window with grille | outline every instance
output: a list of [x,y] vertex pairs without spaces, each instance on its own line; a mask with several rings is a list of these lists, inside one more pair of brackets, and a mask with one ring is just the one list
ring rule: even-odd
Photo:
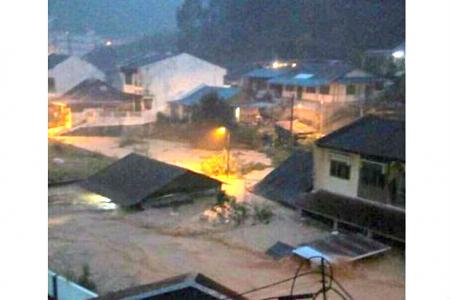
[[350,178],[350,165],[346,162],[338,160],[332,159],[331,158],[330,165],[330,175],[341,179],[349,180]]

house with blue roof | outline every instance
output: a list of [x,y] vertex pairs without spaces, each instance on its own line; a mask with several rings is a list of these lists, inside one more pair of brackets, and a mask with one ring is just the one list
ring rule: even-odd
[[203,84],[189,92],[184,95],[178,99],[170,102],[169,104],[170,108],[170,117],[175,120],[190,120],[191,115],[193,106],[199,104],[203,98],[207,96],[212,94],[216,94],[220,100],[230,102],[234,97],[238,95],[240,89],[235,87],[213,86]]
[[357,105],[364,102],[378,93],[375,89],[376,84],[380,79],[364,71],[337,60],[304,60],[296,63],[277,65],[256,69],[244,75],[247,89],[258,91],[262,89],[268,91],[279,103],[293,103],[295,108],[295,116],[305,123],[314,127],[321,131],[334,113],[338,110],[349,105]]

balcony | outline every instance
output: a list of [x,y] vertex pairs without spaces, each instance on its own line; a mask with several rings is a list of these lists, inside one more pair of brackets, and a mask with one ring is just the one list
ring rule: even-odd
[[129,84],[125,84],[123,88],[123,92],[131,94],[140,95],[144,95],[144,88],[142,86],[138,86]]

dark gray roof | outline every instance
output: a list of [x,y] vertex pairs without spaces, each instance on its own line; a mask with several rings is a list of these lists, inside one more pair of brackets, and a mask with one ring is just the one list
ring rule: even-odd
[[123,101],[132,100],[136,97],[130,94],[124,93],[118,90],[106,83],[100,80],[96,79],[88,79],[83,81],[65,93],[61,98],[71,99],[75,99],[81,101]]
[[360,227],[372,230],[374,233],[401,241],[405,240],[405,213],[403,210],[394,208],[384,205],[336,194],[324,190],[320,190],[298,198],[295,202],[297,207],[310,212],[315,213],[328,218],[333,219]]
[[49,55],[48,56],[48,70],[52,69],[56,66],[70,57],[69,55],[60,54],[56,54],[54,53]]
[[178,52],[177,54],[171,53],[150,53],[145,55],[134,57],[133,57],[121,63],[121,68],[126,69],[130,69],[137,68],[141,66],[144,66],[161,61],[174,56],[178,55]]
[[220,299],[239,300],[243,300],[247,299],[236,292],[199,273],[200,274],[186,274],[170,278],[157,282],[145,285],[135,287],[111,293],[95,298],[97,300],[123,300],[127,299],[142,300],[172,300],[176,299],[191,300],[216,300]]
[[253,189],[254,193],[289,206],[294,207],[292,201],[300,195],[305,193],[311,190],[312,186],[313,161],[311,152],[300,151],[293,154],[279,166],[270,173],[258,183],[257,183]]
[[116,72],[123,68],[134,68],[156,62],[167,58],[176,55],[172,53],[158,53],[146,48],[135,47],[135,43],[131,43],[125,45],[105,47],[100,47],[95,49],[83,56],[84,59],[106,73]]
[[[132,153],[121,159],[115,162],[106,168],[91,176],[81,184],[82,187],[108,198],[112,201],[122,206],[130,206],[141,202],[150,196],[164,190],[169,184],[180,178],[183,179],[176,182],[180,187],[180,191],[184,191],[192,186],[197,182],[202,181],[202,186],[210,186],[210,188],[220,186],[220,182],[207,176],[193,172],[189,170],[136,154]],[[171,191],[176,191],[177,187],[173,187]]]
[[175,101],[170,102],[172,103],[181,104],[187,106],[191,106],[200,103],[200,100],[204,97],[211,94],[216,94],[222,100],[228,100],[232,98],[239,93],[239,89],[232,87],[219,87],[213,86],[203,85],[187,95]]
[[399,120],[387,119],[370,115],[360,119],[329,134],[316,141],[317,146],[329,148],[347,152],[355,153],[368,156],[373,156],[380,159],[405,161],[405,122]]

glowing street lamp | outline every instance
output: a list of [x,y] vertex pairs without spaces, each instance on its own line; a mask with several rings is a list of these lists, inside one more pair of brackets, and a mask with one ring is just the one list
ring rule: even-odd
[[226,140],[226,146],[225,144],[226,152],[226,175],[229,176],[230,168],[230,130],[225,127],[226,126],[221,126],[216,129],[215,132],[217,135],[222,137],[225,136]]

